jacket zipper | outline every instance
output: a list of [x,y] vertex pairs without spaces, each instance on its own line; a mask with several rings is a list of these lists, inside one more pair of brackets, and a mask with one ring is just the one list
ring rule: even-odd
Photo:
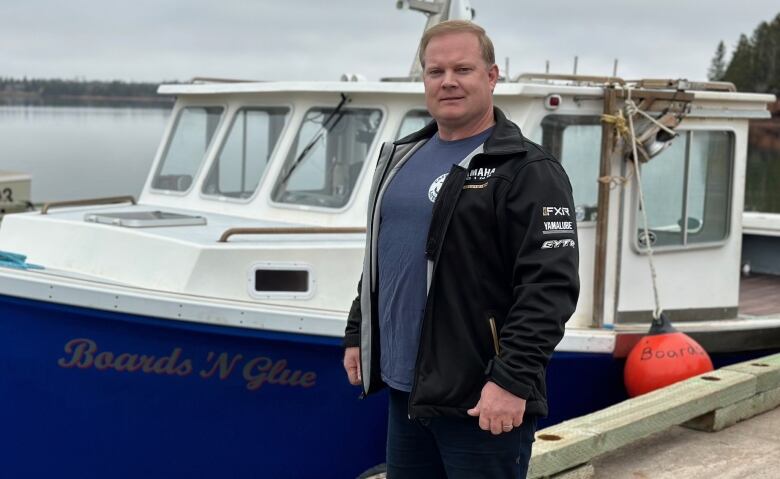
[[490,316],[488,320],[489,322],[493,343],[494,348],[496,356],[500,356],[500,348],[497,331],[495,319],[493,316]]
[[[456,204],[462,190],[463,184],[465,184],[466,175],[463,175],[462,181],[457,190],[453,202],[449,207],[440,233],[438,239],[439,242],[433,262],[430,288],[428,294],[424,315],[420,327],[421,333],[418,339],[417,357],[416,358],[413,384],[409,396],[409,400],[407,405],[408,419],[414,419],[415,417],[412,413],[411,402],[417,387],[418,377],[418,370],[422,352],[420,346],[425,323],[430,308],[431,294],[433,290],[433,279],[435,275],[436,268],[441,251],[441,244],[446,233],[447,228],[454,212]],[[447,179],[453,178],[451,172]],[[443,197],[436,200],[444,200]],[[441,189],[444,190],[444,184]],[[464,168],[459,167],[462,171]]]

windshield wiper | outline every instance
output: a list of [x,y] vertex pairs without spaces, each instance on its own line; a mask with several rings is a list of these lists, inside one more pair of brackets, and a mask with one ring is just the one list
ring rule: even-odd
[[[337,124],[343,116],[342,109],[345,104],[351,101],[345,94],[341,93],[341,100],[335,108],[325,120],[320,128],[302,150],[292,163],[280,182],[280,186],[285,185],[295,170],[303,161],[308,155],[308,154],[320,139],[325,131],[329,130]],[[332,125],[330,123],[335,118]]]

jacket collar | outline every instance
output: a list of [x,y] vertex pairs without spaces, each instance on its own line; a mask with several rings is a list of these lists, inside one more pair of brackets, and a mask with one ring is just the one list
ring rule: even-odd
[[[483,154],[490,155],[503,155],[521,153],[527,151],[525,138],[516,124],[508,120],[499,108],[494,107],[495,126],[489,138],[485,141]],[[438,130],[438,125],[434,119],[421,129],[405,137],[395,141],[394,144],[399,145],[430,139]]]

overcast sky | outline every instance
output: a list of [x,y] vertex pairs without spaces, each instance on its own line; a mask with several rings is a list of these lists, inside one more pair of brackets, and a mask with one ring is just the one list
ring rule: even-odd
[[[206,76],[266,80],[335,80],[344,72],[360,73],[370,79],[407,74],[426,18],[421,13],[396,10],[395,0],[218,0],[141,0],[129,1],[95,0],[0,0],[0,76],[51,77],[148,81],[187,80],[195,76]],[[554,73],[571,73],[575,54],[579,57],[579,74],[611,75],[613,60],[619,58],[618,75],[628,78],[645,77],[676,77],[703,80],[718,42],[723,39],[728,49],[727,60],[741,33],[750,34],[761,21],[771,21],[780,11],[779,0],[657,0],[650,2],[634,0],[471,0],[477,14],[475,21],[485,27],[495,44],[498,62],[503,70],[505,56],[510,58],[510,74],[543,71],[547,59]]]

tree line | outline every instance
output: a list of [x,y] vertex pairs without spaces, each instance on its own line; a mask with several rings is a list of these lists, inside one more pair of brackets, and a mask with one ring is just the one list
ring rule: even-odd
[[[740,91],[766,93],[770,93],[780,96],[780,13],[770,22],[763,22],[757,26],[750,38],[745,34],[741,35],[729,61],[725,61],[726,49],[722,41],[718,44],[708,72],[708,79],[716,81],[728,81],[734,83]],[[780,101],[769,106],[774,118],[754,120],[750,121],[748,155],[746,171],[745,211],[780,213]]]
[[0,77],[0,96],[35,98],[45,100],[61,98],[78,98],[76,97],[131,100],[135,99],[142,100],[161,101],[160,96],[156,94],[158,83],[126,82],[117,80],[111,81],[51,79]]
[[780,13],[772,21],[759,24],[749,39],[746,34],[741,35],[729,61],[725,60],[726,50],[723,40],[718,44],[708,72],[708,79],[715,81],[726,81],[734,83],[740,91],[780,94]]

